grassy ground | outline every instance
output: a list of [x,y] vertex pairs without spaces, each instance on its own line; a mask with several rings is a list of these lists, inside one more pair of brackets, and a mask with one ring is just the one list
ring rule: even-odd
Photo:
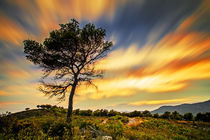
[[[172,140],[200,140],[198,139],[206,140],[210,140],[210,123],[204,122],[175,121],[163,119],[158,119],[147,117],[139,118],[141,117],[130,118],[123,116],[104,117],[86,116],[76,116],[74,115],[72,120],[73,134],[74,134],[73,139],[77,140],[88,139],[93,140],[91,138],[100,139],[100,135],[105,135],[112,136],[113,139],[120,140]],[[69,134],[69,125],[65,121],[66,114],[61,112],[57,112],[49,110],[32,110],[9,116],[1,117],[0,124],[1,122],[0,131],[0,139],[70,139]],[[91,131],[94,129],[96,133]]]

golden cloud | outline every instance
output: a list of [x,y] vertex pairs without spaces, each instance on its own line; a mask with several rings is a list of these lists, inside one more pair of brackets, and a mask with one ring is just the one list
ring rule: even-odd
[[12,3],[16,5],[29,14],[23,17],[27,24],[33,25],[36,24],[39,28],[41,32],[41,35],[47,35],[50,30],[58,28],[58,24],[66,22],[71,18],[75,18],[79,20],[84,19],[90,20],[91,21],[95,20],[101,16],[105,14],[108,18],[112,19],[114,15],[114,11],[118,2],[124,4],[124,1],[116,0],[117,1],[97,0],[69,0],[65,1],[61,0],[35,0],[34,4],[29,1],[25,0],[18,0]]
[[26,38],[26,33],[22,27],[13,21],[9,19],[2,15],[0,15],[0,39],[4,41],[10,42],[16,45],[21,45],[19,44],[23,41],[22,40]]
[[[153,46],[145,46],[140,50],[136,45],[132,45],[126,50],[117,50],[111,53],[107,58],[100,61],[97,67],[99,69],[104,69],[111,72],[116,71],[123,70],[127,75],[118,74],[118,77],[106,79],[106,78],[101,81],[95,80],[96,85],[98,85],[99,89],[111,89],[110,92],[106,91],[106,95],[105,97],[118,95],[122,96],[126,96],[126,94],[122,94],[116,90],[119,89],[135,89],[136,92],[128,92],[128,95],[137,93],[141,91],[154,92],[168,92],[172,91],[181,90],[189,85],[190,81],[194,80],[205,79],[210,79],[210,61],[209,56],[200,57],[210,49],[210,38],[206,37],[205,34],[199,33],[186,33],[182,34],[170,33],[163,38],[157,45]],[[136,70],[129,70],[133,68],[134,66]],[[115,93],[112,92],[116,89]]]
[[20,69],[16,69],[14,70],[10,70],[5,73],[7,75],[11,77],[11,78],[20,79],[25,79],[30,77],[30,75],[27,71]]
[[0,96],[8,95],[8,93],[6,91],[2,90],[0,90]]
[[[111,20],[114,16],[115,9],[118,4],[125,4],[125,0],[116,0],[112,1],[104,0],[69,0],[65,1],[61,0],[36,0],[32,2],[27,0],[20,0],[12,1],[10,0],[9,3],[17,6],[27,14],[23,15],[22,18],[26,23],[33,27],[35,26],[40,32],[40,36],[36,38],[41,41],[44,36],[48,35],[49,31],[59,28],[58,24],[67,22],[71,18],[75,18],[79,20],[84,19],[91,21],[93,21],[104,15]],[[22,27],[16,22],[2,15],[1,14],[0,23],[0,33],[1,31],[0,38],[1,40],[10,42],[16,45],[20,45],[24,39],[28,37],[26,30]]]
[[206,21],[209,17],[210,11],[209,4],[210,6],[210,1],[208,0],[203,0],[203,1],[199,8],[190,16],[182,23],[181,24],[177,30],[177,32],[181,32],[186,31],[190,28],[197,25],[204,23],[202,22],[206,22]]
[[[205,12],[210,10],[202,10],[200,9],[195,13],[196,17],[191,16],[181,23],[177,30],[168,34],[164,37],[156,44],[151,44],[151,41],[147,41],[150,42],[144,46],[140,48],[137,44],[133,44],[126,49],[119,49],[114,51],[109,54],[107,58],[103,59],[98,62],[97,69],[107,70],[108,75],[114,73],[115,77],[104,78],[103,80],[94,80],[94,83],[98,86],[98,90],[94,90],[94,88],[86,89],[84,88],[78,91],[80,95],[83,94],[90,93],[86,98],[98,99],[103,98],[107,98],[115,96],[127,96],[135,94],[143,91],[156,93],[161,92],[165,92],[178,91],[188,87],[192,80],[210,79],[210,56],[209,52],[210,48],[210,38],[208,33],[202,32],[187,32],[186,30],[196,23],[199,16],[204,15]],[[170,102],[175,102],[179,100],[171,100],[169,101],[165,101],[165,103]],[[120,71],[117,75],[116,73]]]
[[15,101],[3,101],[5,102],[0,102],[0,108],[3,108],[8,106],[9,105],[21,104],[21,102]]

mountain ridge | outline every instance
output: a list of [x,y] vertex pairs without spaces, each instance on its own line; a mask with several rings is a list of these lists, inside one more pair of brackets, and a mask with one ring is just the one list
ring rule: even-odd
[[202,113],[206,112],[210,112],[210,100],[208,100],[206,101],[194,103],[189,104],[187,103],[182,104],[173,106],[162,106],[157,109],[156,109],[150,112],[153,114],[155,113],[162,114],[166,111],[172,112],[176,111],[180,113],[180,114],[184,114],[190,112],[194,115],[195,115],[200,112]]

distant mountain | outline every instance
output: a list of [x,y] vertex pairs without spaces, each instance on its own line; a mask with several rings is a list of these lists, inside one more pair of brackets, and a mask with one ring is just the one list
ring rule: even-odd
[[166,111],[172,112],[175,111],[180,112],[178,113],[183,114],[189,112],[190,112],[194,115],[195,115],[200,112],[210,112],[210,100],[206,101],[197,103],[189,104],[184,104],[173,106],[163,106],[153,111],[150,112],[153,114],[155,113],[162,114]]

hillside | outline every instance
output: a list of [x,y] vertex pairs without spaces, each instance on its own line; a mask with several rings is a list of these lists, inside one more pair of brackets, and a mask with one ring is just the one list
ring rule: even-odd
[[[79,114],[89,115],[91,116],[86,116],[76,115],[76,110],[72,118],[73,138],[75,140],[92,140],[96,139],[125,140],[145,140],[143,139],[162,140],[168,139],[175,140],[185,140],[189,139],[191,140],[208,139],[210,136],[210,122],[192,121],[185,121],[171,120],[159,118],[145,117],[131,117],[119,115],[107,116],[94,116],[94,114],[87,114],[89,111],[79,111]],[[0,139],[65,139],[71,139],[69,135],[69,129],[70,125],[65,121],[66,117],[66,110],[62,108],[54,107],[48,109],[36,109],[14,113],[10,115],[5,115],[0,117]]]
[[202,113],[203,112],[210,112],[210,100],[206,101],[197,103],[189,104],[184,104],[173,106],[163,106],[151,112],[152,114],[157,113],[162,114],[166,111],[172,112],[176,111],[180,113],[181,114],[187,113],[190,112],[194,115],[200,112]]

